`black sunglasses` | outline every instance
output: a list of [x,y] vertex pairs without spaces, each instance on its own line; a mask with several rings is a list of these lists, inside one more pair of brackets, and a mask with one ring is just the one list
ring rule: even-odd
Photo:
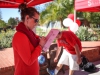
[[38,24],[39,20],[33,17],[32,17],[34,20],[36,24],[37,22]]

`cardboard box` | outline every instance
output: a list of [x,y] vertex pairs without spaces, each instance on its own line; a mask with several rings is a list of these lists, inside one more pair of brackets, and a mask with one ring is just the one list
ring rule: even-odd
[[43,48],[44,51],[47,51],[47,48],[48,50],[50,46],[53,41],[60,31],[57,29],[51,29],[47,36],[46,37],[47,41]]

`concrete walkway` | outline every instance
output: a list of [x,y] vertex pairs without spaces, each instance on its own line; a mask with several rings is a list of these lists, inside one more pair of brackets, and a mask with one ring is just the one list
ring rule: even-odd
[[[79,71],[75,71],[74,74],[75,75],[100,75],[100,59],[99,61],[93,62],[97,68],[97,72],[93,73],[86,72],[80,69]],[[68,70],[64,73],[66,74],[64,74],[61,72],[57,75],[68,75]]]

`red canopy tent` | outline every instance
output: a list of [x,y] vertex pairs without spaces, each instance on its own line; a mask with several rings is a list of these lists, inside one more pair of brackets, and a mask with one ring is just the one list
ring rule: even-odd
[[75,0],[75,10],[78,11],[85,11],[88,12],[86,11],[91,12],[96,12],[100,11],[100,0]]
[[0,0],[0,8],[18,8],[18,7],[21,3],[26,2],[28,6],[33,6],[41,4],[47,2],[52,1],[54,0]]

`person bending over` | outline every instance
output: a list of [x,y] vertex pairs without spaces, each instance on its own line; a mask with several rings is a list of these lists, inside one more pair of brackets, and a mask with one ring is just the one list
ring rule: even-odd
[[58,58],[59,55],[61,51],[61,47],[63,47],[63,52],[57,64],[57,66],[54,71],[50,72],[52,71],[48,69],[49,74],[52,75],[57,75],[58,71],[62,68],[63,65],[68,65],[69,67],[69,75],[73,75],[73,74],[75,70],[79,70],[79,64],[82,62],[81,57],[81,49],[82,51],[81,41],[79,39],[73,32],[69,31],[62,31],[61,33],[60,31],[56,38],[57,42],[58,50],[56,52],[56,57],[54,58],[54,62],[57,62]]

